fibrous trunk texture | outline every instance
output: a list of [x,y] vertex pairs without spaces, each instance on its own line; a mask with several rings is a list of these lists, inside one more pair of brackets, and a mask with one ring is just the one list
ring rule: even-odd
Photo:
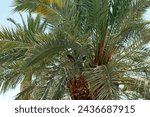
[[67,83],[67,86],[69,90],[71,97],[73,100],[92,100],[92,97],[89,90],[87,81],[85,80],[84,76],[81,76],[77,78],[72,79],[74,78],[69,79]]

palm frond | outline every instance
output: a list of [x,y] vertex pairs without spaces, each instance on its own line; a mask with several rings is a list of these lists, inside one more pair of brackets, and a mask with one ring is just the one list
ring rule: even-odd
[[85,73],[87,80],[89,83],[90,90],[92,91],[93,95],[95,98],[96,99],[101,99],[99,100],[108,99],[117,99],[118,96],[117,91],[117,84],[114,83],[117,78],[113,79],[115,78],[111,75],[112,73],[110,75],[110,70],[109,72],[107,66],[99,66],[101,67],[97,67],[85,72]]
[[2,72],[2,76],[1,74],[0,78],[3,79],[0,83],[1,87],[1,93],[5,93],[7,91],[11,89],[13,89],[21,82],[23,78],[22,71],[20,71],[19,66],[20,65],[18,62],[19,65],[16,64],[12,65],[9,64],[9,67],[11,68],[5,68],[4,71],[0,71]]
[[[31,57],[26,61],[28,61],[26,65],[27,66],[33,65],[39,61],[40,60],[45,58],[46,57],[51,57],[48,59],[52,58],[51,59],[56,55],[63,51],[67,51],[66,50],[73,47],[74,48],[80,47],[81,46],[77,44],[79,43],[75,43],[72,41],[65,39],[61,38],[63,39],[58,38],[58,39],[53,36],[54,37],[44,37],[49,39],[48,40],[35,47],[35,48],[32,53]],[[47,36],[46,34],[45,36]]]
[[31,98],[31,94],[34,88],[34,85],[30,85],[32,86],[29,86],[25,89],[19,93],[15,96],[15,100],[29,100]]
[[[22,24],[19,24],[10,18],[8,20],[12,22],[16,27],[16,29],[3,28],[0,32],[0,63],[2,63],[2,67],[0,67],[0,75],[5,76],[1,80],[2,92],[14,87],[17,82],[21,82],[23,79],[26,80],[25,76],[29,73],[28,69],[32,66],[32,71],[31,76],[35,76],[33,80],[30,76],[30,82],[34,81],[38,82],[33,88],[31,83],[27,90],[23,90],[18,96],[18,100],[21,96],[29,96],[27,92],[31,92],[30,99],[63,99],[63,96],[68,95],[66,88],[66,83],[69,78],[80,78],[79,75],[83,75],[89,84],[89,88],[93,99],[120,99],[121,94],[125,96],[129,99],[133,98],[137,99],[138,96],[142,96],[145,98],[149,93],[149,75],[150,71],[149,60],[149,47],[146,46],[149,43],[150,31],[148,26],[150,22],[144,22],[141,17],[144,12],[150,5],[150,0],[72,0],[31,0],[33,1],[25,0],[14,0],[14,11],[26,11],[30,12],[26,22],[21,14]],[[32,12],[39,14],[35,19],[31,14]],[[125,85],[123,89],[119,88],[119,85]],[[83,56],[87,58],[83,60]],[[12,65],[16,63],[16,67]],[[50,30],[47,29],[49,25]],[[13,78],[10,78],[12,74]],[[23,84],[27,83],[22,82]]]

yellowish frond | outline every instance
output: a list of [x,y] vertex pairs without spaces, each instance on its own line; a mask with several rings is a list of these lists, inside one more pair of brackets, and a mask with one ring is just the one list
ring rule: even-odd
[[42,5],[38,5],[36,9],[36,13],[37,12],[42,15],[46,17],[50,15],[53,15],[54,13],[55,12],[51,9],[49,9],[45,7]]
[[48,0],[52,3],[55,4],[59,7],[62,7],[62,0]]
[[47,5],[50,4],[48,5],[54,4],[60,8],[62,7],[62,0],[40,0],[39,4],[37,5],[39,6],[37,6],[35,11],[42,15],[46,17],[52,15],[56,13],[52,10],[52,9],[45,6],[46,3]]
[[62,0],[41,0],[41,2],[50,4],[54,4],[58,6],[59,7],[63,6],[62,5]]

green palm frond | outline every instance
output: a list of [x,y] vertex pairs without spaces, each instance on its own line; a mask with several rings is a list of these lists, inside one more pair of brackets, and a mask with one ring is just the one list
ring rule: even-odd
[[85,71],[85,76],[87,77],[87,81],[89,82],[90,91],[91,90],[96,100],[97,99],[101,100],[106,99],[115,99],[119,98],[119,94],[116,92],[118,92],[117,87],[119,85],[115,83],[117,82],[114,82],[118,79],[114,77],[113,76],[110,70],[107,66],[101,66],[99,67],[98,65],[98,67]]
[[72,41],[65,39],[62,38],[61,40],[59,39],[55,39],[55,37],[47,37],[49,38],[48,40],[44,42],[39,45],[36,46],[35,49],[34,48],[31,56],[27,61],[28,61],[26,65],[27,66],[33,65],[39,61],[40,60],[45,58],[46,57],[51,57],[48,59],[53,59],[54,56],[61,53],[61,52],[65,51],[70,48],[76,47],[76,48],[81,46],[77,44],[79,43],[75,43]]
[[31,99],[31,94],[35,86],[33,85],[28,86],[26,89],[22,90],[24,91],[20,91],[20,93],[19,93],[15,96],[15,100],[27,100]]
[[25,59],[26,61],[26,56],[32,49],[36,44],[40,43],[41,40],[36,39],[36,35],[39,35],[39,33],[44,33],[44,32],[46,29],[46,22],[42,21],[40,16],[33,18],[33,17],[29,12],[29,15],[27,17],[27,22],[24,20],[21,14],[20,15],[22,19],[22,24],[19,24],[17,23],[12,19],[10,17],[9,21],[10,21],[17,27],[13,29],[3,27],[1,31],[0,32],[0,63],[3,67],[4,65],[4,70],[1,70],[1,79],[2,79],[1,83],[2,89],[1,87],[1,92],[5,92],[10,89],[13,88],[24,79],[24,75],[26,71],[23,71],[20,69],[22,65],[23,67],[24,61]]
[[66,86],[67,82],[66,84],[67,81],[66,77],[62,77],[59,81],[56,81],[59,83],[56,84],[56,88],[53,93],[53,95],[51,99],[60,100],[58,99],[63,99],[64,95],[65,97],[65,93],[67,93],[66,89],[67,90]]
[[11,6],[15,7],[14,9],[15,13],[17,11],[24,11],[37,12],[45,17],[53,16],[53,17],[57,16],[58,18],[57,11],[54,9],[58,7],[59,8],[61,8],[63,4],[61,3],[65,1],[59,0],[35,0],[29,1],[31,0],[22,1],[18,0],[14,0],[13,5]]
[[[15,86],[16,83],[27,79],[25,76],[29,73],[28,69],[32,67],[32,72],[30,75],[35,77],[30,78],[28,88],[19,94],[17,99],[21,98],[21,95],[29,96],[26,92],[31,92],[30,99],[63,99],[68,93],[66,83],[67,85],[68,78],[76,78],[80,75],[84,75],[88,82],[91,95],[93,95],[94,99],[120,99],[121,95],[125,95],[127,99],[137,98],[138,96],[145,97],[149,94],[149,74],[150,70],[149,61],[150,48],[146,45],[150,42],[149,38],[150,30],[148,26],[150,22],[144,22],[141,16],[150,5],[150,0],[31,0],[14,0],[13,6],[15,11],[28,11],[29,13],[26,22],[21,14],[22,24],[19,24],[10,18],[8,20],[16,26],[16,29],[4,28],[0,31],[0,62],[4,67],[0,67],[1,75],[6,77],[1,79],[2,90],[3,92]],[[38,14],[35,18],[31,15],[33,12]],[[37,82],[37,84],[32,87],[32,82]],[[124,85],[123,89],[119,88],[119,85]],[[10,71],[5,74],[4,70]],[[10,78],[11,73],[14,77]],[[17,73],[14,71],[20,69]],[[12,65],[16,63],[16,67]],[[86,59],[82,60],[84,56]],[[142,93],[146,91],[148,93]]]
[[[30,14],[27,17],[27,23],[23,18],[21,14],[20,15],[20,16],[22,20],[22,24],[15,23],[13,19],[9,18],[9,22],[10,21],[15,24],[16,28],[17,29],[10,28],[12,29],[8,28],[4,28],[4,26],[0,32],[0,36],[1,40],[0,41],[3,41],[3,44],[6,40],[6,43],[11,43],[9,42],[13,43],[12,41],[20,43],[20,44],[15,44],[17,45],[16,46],[18,45],[18,47],[21,43],[27,44],[38,43],[38,40],[36,40],[34,35],[42,32],[43,33],[46,29],[47,24],[46,23],[45,21],[41,21],[41,17],[40,16],[36,16],[34,19],[30,12]],[[32,46],[34,45],[30,45],[30,47]]]
[[20,67],[21,64],[19,63],[12,64],[6,63],[8,64],[3,64],[1,65],[5,66],[3,71],[1,71],[1,74],[0,79],[2,79],[0,83],[1,87],[1,93],[5,93],[7,91],[11,89],[15,89],[16,86],[22,81],[23,77],[22,72],[19,67]]

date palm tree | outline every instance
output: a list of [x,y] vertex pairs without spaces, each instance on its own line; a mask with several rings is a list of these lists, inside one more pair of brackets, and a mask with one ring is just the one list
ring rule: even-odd
[[[149,0],[75,0],[25,0],[27,1],[14,0],[14,11],[27,11],[39,14],[47,24],[49,30],[38,34],[35,32],[31,33],[34,39],[26,38],[28,41],[32,39],[32,48],[27,48],[23,55],[20,66],[16,66],[22,72],[29,73],[31,82],[26,89],[17,96],[19,97],[26,92],[33,92],[29,94],[38,94],[34,99],[63,99],[70,94],[71,99],[76,99],[80,100],[87,99],[120,99],[124,97],[128,99],[134,99],[143,98],[148,99],[150,84],[149,75],[148,75],[150,68],[148,58],[150,52],[148,44],[150,39],[149,40],[150,31],[148,26],[150,22],[143,22],[142,15],[149,6],[150,2]],[[19,37],[22,39],[19,35],[17,36],[15,31],[10,37],[9,32],[5,33],[5,29],[0,32],[1,41],[5,44],[10,43],[4,41],[13,37],[12,41],[16,44],[15,40]],[[15,84],[19,82],[20,77],[15,77]],[[2,81],[4,87],[6,83],[4,79]],[[2,66],[6,67],[7,62]],[[3,90],[8,90],[5,86]],[[14,84],[10,82],[11,87]],[[8,82],[13,78],[9,78]],[[13,61],[13,64],[18,63]],[[13,50],[10,48],[6,50]],[[11,72],[15,73],[12,69]],[[42,90],[39,91],[40,87]]]

